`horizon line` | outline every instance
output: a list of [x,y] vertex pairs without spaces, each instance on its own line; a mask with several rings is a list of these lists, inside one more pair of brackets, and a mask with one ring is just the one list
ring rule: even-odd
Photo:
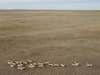
[[100,9],[45,9],[47,8],[43,9],[39,9],[27,8],[28,9],[20,8],[21,9],[15,8],[7,8],[3,9],[0,9],[1,10],[100,10]]

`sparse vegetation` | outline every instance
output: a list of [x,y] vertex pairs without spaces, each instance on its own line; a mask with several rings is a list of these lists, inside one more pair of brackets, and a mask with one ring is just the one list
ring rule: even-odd
[[[99,75],[100,73],[100,59],[99,61],[100,53],[100,24],[100,11],[34,11],[26,11],[10,10],[12,11],[4,10],[6,11],[1,10],[0,13],[0,75]],[[7,67],[7,60],[10,60],[8,59],[13,60],[11,59],[21,60],[32,59],[33,61],[37,61],[39,62],[48,60],[52,62],[53,63],[62,64],[67,64],[67,67],[65,68],[54,67],[39,69],[29,70],[22,72],[24,71],[19,71],[15,69],[10,69],[8,65]],[[86,66],[73,67],[68,64],[72,64],[73,61],[80,61],[78,62],[82,64],[80,65],[84,65]],[[19,69],[24,69],[24,67],[19,67]],[[88,68],[86,67],[91,67],[93,64],[93,68]],[[54,65],[50,63],[49,65],[52,65],[50,66]],[[14,63],[12,62],[8,61],[10,62],[8,63]],[[89,63],[85,64],[83,64],[87,62]],[[26,64],[28,63],[26,62],[25,62]]]

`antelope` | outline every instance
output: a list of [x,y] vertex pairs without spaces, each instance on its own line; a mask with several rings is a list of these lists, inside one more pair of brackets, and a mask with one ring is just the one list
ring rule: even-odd
[[34,68],[36,66],[33,64],[28,64],[28,68]]
[[38,67],[42,68],[43,66],[44,68],[44,64],[42,63],[38,63]]
[[23,66],[18,66],[17,69],[20,70],[24,70],[26,68]]
[[67,65],[63,64],[60,64],[61,67],[65,67]]
[[86,66],[87,67],[93,67],[93,64],[91,64],[87,63]]
[[15,67],[17,65],[14,61],[8,60],[8,65],[10,65],[10,67]]
[[74,62],[73,64],[72,62],[72,66],[76,66],[76,67],[80,65],[78,62]]
[[59,67],[61,65],[57,64],[53,64],[54,67]]
[[52,67],[53,65],[54,64],[49,64],[47,65]]

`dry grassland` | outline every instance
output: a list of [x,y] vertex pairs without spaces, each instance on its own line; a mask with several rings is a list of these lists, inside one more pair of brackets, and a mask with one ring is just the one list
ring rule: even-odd
[[[10,11],[4,10],[6,11],[1,10],[0,13],[0,75],[100,75],[100,11],[23,11],[25,10],[21,11],[16,10]],[[53,63],[61,63],[68,64],[68,67],[64,68],[48,68],[38,69],[40,68],[22,71],[20,71],[10,68],[7,64],[7,60],[9,60],[10,59],[22,60],[31,59],[35,61],[43,62],[46,60],[48,60]],[[79,61],[81,64],[81,66],[79,67],[72,67],[71,64],[73,60]],[[85,67],[85,63],[88,62],[94,64],[94,66],[92,69],[88,68]]]

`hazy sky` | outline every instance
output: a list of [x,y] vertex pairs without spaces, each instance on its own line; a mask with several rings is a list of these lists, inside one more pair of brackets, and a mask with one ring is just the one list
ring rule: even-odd
[[77,10],[78,9],[85,10],[83,9],[88,10],[100,10],[100,0],[0,0],[0,9],[70,9],[68,10],[72,9],[76,9]]

